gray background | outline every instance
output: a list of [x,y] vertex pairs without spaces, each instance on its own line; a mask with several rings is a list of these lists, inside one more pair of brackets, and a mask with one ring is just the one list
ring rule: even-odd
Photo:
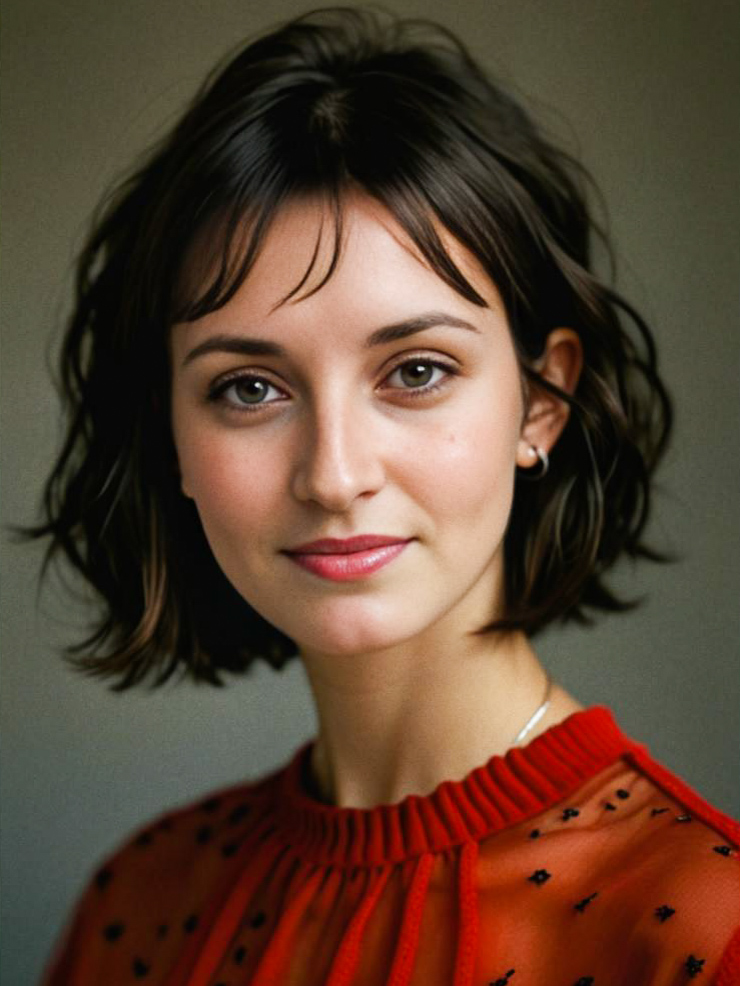
[[[610,704],[621,726],[721,810],[740,816],[738,626],[738,65],[737,5],[719,0],[604,0],[469,0],[458,5],[397,0],[392,10],[435,17],[460,32],[474,52],[529,98],[542,120],[585,160],[605,193],[621,261],[619,284],[656,329],[664,373],[679,408],[675,442],[663,468],[652,533],[654,542],[685,554],[681,564],[620,570],[616,583],[630,591],[649,593],[647,605],[635,614],[604,619],[596,630],[552,631],[538,646],[546,665],[584,704]],[[71,675],[55,652],[84,623],[85,607],[71,603],[55,582],[35,601],[40,548],[5,544],[3,594],[3,983],[33,984],[71,904],[98,860],[147,817],[218,786],[257,775],[283,762],[315,729],[315,719],[301,666],[278,675],[265,668],[221,691],[185,686],[156,693],[114,695],[98,682]],[[141,0],[102,4],[93,0],[6,0],[3,25],[4,129],[3,491],[3,522],[31,522],[42,481],[60,437],[58,409],[43,358],[69,305],[72,261],[92,208],[112,180],[175,115],[215,60],[247,34],[308,7],[296,2]]]

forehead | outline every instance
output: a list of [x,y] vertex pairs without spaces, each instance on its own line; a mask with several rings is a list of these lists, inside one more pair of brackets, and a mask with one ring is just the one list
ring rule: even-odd
[[[399,304],[420,302],[419,293],[481,315],[481,307],[470,302],[440,276],[390,211],[380,202],[361,192],[346,192],[341,198],[338,230],[334,211],[325,197],[298,195],[286,202],[272,218],[247,275],[225,307],[245,304],[261,322],[282,308],[292,308],[320,297],[324,306],[339,305],[349,316],[354,308],[360,318],[364,309],[375,309],[379,317],[386,308],[391,315]],[[200,233],[190,251],[181,278],[181,293],[195,297],[219,276],[233,277],[244,257],[254,233],[254,224],[245,219],[238,227],[226,253],[224,249],[224,229],[214,225]],[[445,253],[491,309],[502,314],[502,304],[498,292],[477,258],[457,241],[440,222],[429,217]]]

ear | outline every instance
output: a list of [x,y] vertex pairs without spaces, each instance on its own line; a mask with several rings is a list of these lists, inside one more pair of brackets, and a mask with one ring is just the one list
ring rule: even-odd
[[[556,443],[566,424],[570,413],[570,408],[565,402],[536,384],[529,384],[529,409],[523,425],[516,458],[517,465],[523,468],[529,468],[538,463],[537,455],[532,453],[532,447],[549,452]],[[579,336],[574,330],[567,328],[557,328],[550,332],[547,338],[543,355],[533,366],[541,376],[570,395],[575,391],[583,365],[583,347]]]
[[173,439],[171,449],[171,467],[175,480],[179,486],[182,494],[185,498],[193,499],[189,486],[181,468],[179,456]]
[[[180,463],[174,439],[174,435],[170,431],[170,437],[168,457],[170,461],[170,466],[182,493],[186,498],[193,499],[180,467]],[[153,409],[155,417],[159,417],[162,412],[162,401],[158,392],[154,390],[151,395],[151,405]]]
[[180,488],[180,490],[183,496],[189,499],[193,499],[188,483],[180,467],[179,458],[175,452],[174,461],[174,469]]
[[176,451],[173,449],[171,457],[171,468],[174,475],[175,482],[179,485],[180,490],[183,496],[192,500],[192,495],[190,492],[188,485],[180,467],[179,458]]

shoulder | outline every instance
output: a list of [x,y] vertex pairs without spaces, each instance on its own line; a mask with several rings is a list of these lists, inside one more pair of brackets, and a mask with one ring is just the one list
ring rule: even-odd
[[213,790],[196,800],[165,811],[134,830],[116,848],[101,859],[93,869],[48,963],[41,986],[55,986],[75,982],[103,982],[114,985],[147,975],[153,964],[166,968],[173,964],[202,920],[205,906],[229,881],[243,849],[268,809],[276,772],[254,782]]
[[194,801],[167,811],[149,820],[129,835],[97,868],[90,884],[103,896],[118,897],[129,890],[140,889],[145,877],[151,886],[153,876],[157,880],[153,889],[159,896],[167,893],[175,882],[167,877],[178,875],[177,889],[181,889],[183,876],[187,874],[189,881],[195,884],[214,869],[216,860],[229,858],[236,854],[244,837],[252,830],[252,823],[262,803],[258,786],[241,785],[212,791]]
[[653,826],[653,839],[658,849],[672,857],[675,866],[682,870],[699,865],[706,871],[707,861],[704,854],[710,851],[712,863],[722,859],[731,861],[731,865],[724,868],[724,872],[736,872],[738,868],[738,850],[740,846],[740,822],[713,805],[674,772],[651,756],[644,747],[628,752],[625,759],[633,769],[635,779],[634,790],[636,807],[649,807],[650,818],[658,820],[659,824]]
[[563,960],[562,942],[568,940],[568,949],[590,973],[609,965],[623,977],[620,982],[679,983],[702,974],[699,981],[716,986],[738,986],[740,975],[740,824],[713,806],[674,773],[652,758],[645,747],[629,741],[621,754],[537,818],[534,830],[529,821],[513,834],[515,844],[527,845],[527,870],[543,869],[547,874],[549,922],[561,921],[551,960]]
[[629,753],[625,759],[633,771],[623,780],[632,805],[622,816],[632,828],[632,837],[625,845],[622,880],[624,896],[650,905],[639,910],[642,920],[633,928],[638,940],[657,953],[679,956],[685,972],[690,978],[702,971],[720,986],[740,981],[740,822],[713,806],[674,772],[655,759],[643,747]]

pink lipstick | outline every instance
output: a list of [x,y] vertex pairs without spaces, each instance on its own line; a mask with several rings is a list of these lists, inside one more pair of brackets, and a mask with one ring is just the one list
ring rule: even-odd
[[321,577],[336,581],[351,581],[369,575],[388,564],[402,552],[410,540],[378,535],[365,535],[344,540],[336,539],[323,539],[298,546],[285,552],[296,564]]

